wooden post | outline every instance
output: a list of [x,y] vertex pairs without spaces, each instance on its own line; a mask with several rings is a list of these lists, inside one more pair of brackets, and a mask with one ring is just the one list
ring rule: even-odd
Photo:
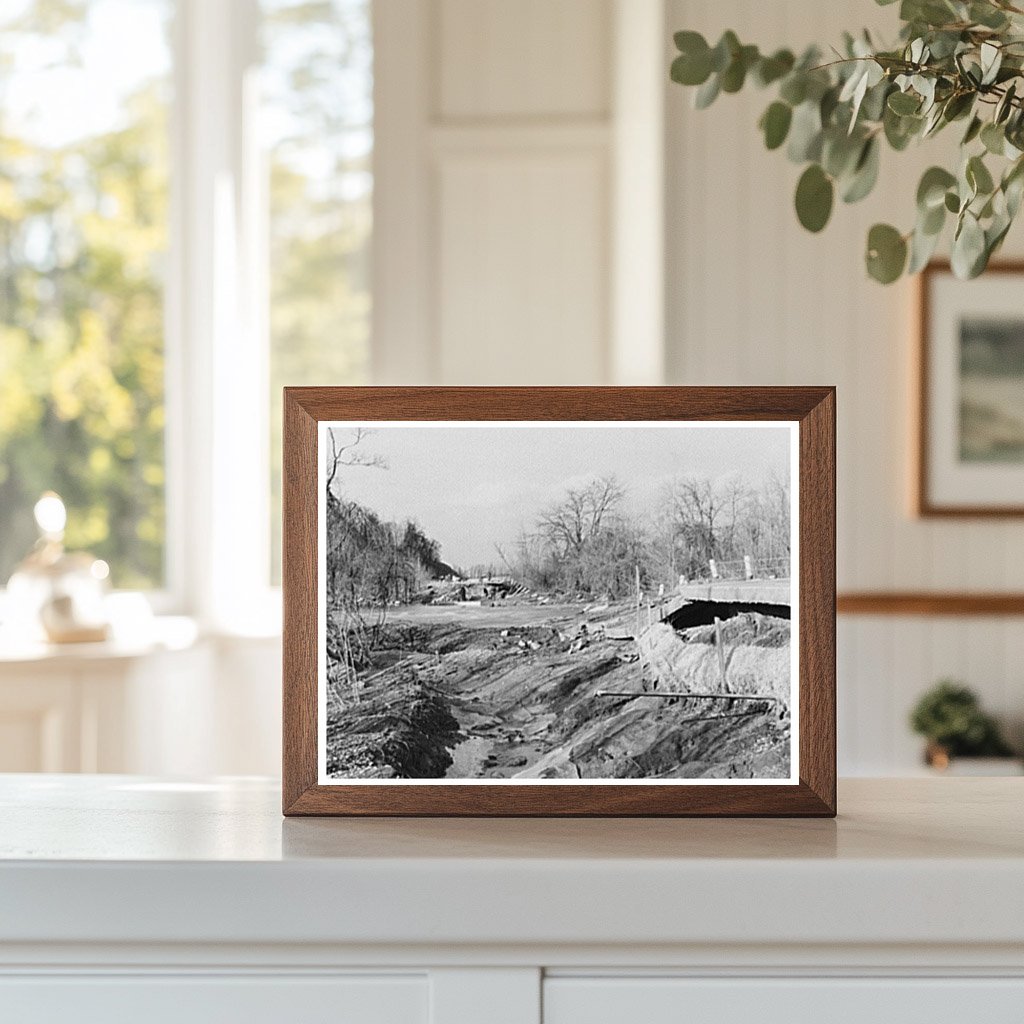
[[635,567],[635,589],[636,611],[636,635],[638,640],[642,630],[641,615],[641,602],[642,598],[640,584],[640,569],[638,563]]
[[640,680],[642,689],[646,689],[645,679],[644,681],[645,669],[643,651],[640,641],[642,629],[641,614],[640,566],[636,563],[635,571],[636,626],[635,633],[635,642],[637,646],[638,657],[638,661],[640,668]]
[[731,692],[727,681],[725,653],[723,640],[721,619],[716,616],[714,620],[715,627],[716,645],[717,656],[723,689],[725,693]]

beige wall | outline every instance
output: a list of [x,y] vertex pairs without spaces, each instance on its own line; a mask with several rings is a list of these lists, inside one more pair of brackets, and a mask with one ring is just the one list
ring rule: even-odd
[[[609,139],[612,95],[610,2],[606,0],[382,0],[375,13],[378,58],[377,97],[374,370],[378,381],[463,384],[599,382],[605,378],[609,340],[608,270],[610,263]],[[405,90],[396,86],[393,66],[415,69]],[[421,249],[410,258],[409,245],[415,238]]]
[[[667,362],[670,382],[693,384],[836,384],[839,398],[839,580],[841,590],[1024,590],[1024,522],[919,521],[908,513],[913,285],[906,281],[885,289],[867,279],[862,266],[863,241],[870,224],[883,219],[910,228],[917,177],[950,146],[942,137],[905,154],[884,153],[879,191],[855,207],[839,205],[828,228],[819,237],[806,234],[795,221],[791,198],[799,170],[779,152],[766,153],[755,125],[769,98],[759,90],[721,97],[709,111],[693,111],[687,91],[669,86],[667,103]],[[919,746],[905,726],[908,710],[918,694],[941,675],[957,676],[978,689],[992,708],[1019,722],[1024,716],[1024,620],[877,619],[843,617],[839,627],[840,763],[845,772],[898,773],[914,768]],[[733,28],[743,40],[769,46],[835,41],[844,27],[889,26],[878,38],[893,38],[894,8],[878,9],[868,0],[776,0],[772,4],[747,0],[669,0],[669,28],[694,28],[716,39],[723,28]],[[1020,255],[1024,244],[1019,228],[1009,236],[1006,253]]]

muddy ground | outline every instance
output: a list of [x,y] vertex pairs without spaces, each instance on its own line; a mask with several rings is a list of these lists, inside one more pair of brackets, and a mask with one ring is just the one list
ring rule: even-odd
[[[784,778],[789,776],[790,717],[782,703],[655,696],[669,688],[640,657],[634,609],[627,606],[591,608],[575,605],[497,603],[411,606],[390,611],[381,646],[355,693],[333,674],[328,697],[327,771],[336,777],[479,778]],[[723,625],[725,644],[772,649],[788,643],[789,622],[750,615],[730,619]],[[679,632],[682,639],[714,650],[714,630],[699,626]],[[670,689],[686,690],[685,680],[675,680]],[[601,691],[624,691],[628,696],[604,696]]]

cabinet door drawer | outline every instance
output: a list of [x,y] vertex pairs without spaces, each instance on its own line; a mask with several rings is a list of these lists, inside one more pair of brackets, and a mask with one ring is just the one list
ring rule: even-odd
[[801,1020],[824,1024],[958,1024],[973,1020],[993,1024],[1020,1024],[1024,1019],[1024,978],[903,979],[797,978],[791,979],[611,978],[550,978],[544,985],[544,1024],[705,1024],[731,1024],[751,1020],[764,1024],[795,1024]]
[[0,1020],[25,1024],[52,1024],[58,1020],[81,1024],[117,1024],[141,1020],[149,1024],[289,1024],[298,1020],[305,1024],[428,1024],[428,988],[425,976],[208,976],[44,976],[0,978]]

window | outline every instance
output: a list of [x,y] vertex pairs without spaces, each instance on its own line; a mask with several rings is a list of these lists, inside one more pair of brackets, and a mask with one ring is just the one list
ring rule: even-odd
[[280,545],[280,391],[285,384],[364,382],[369,360],[373,44],[370,0],[7,0],[0,8],[0,588],[35,539],[31,507],[45,489],[57,490],[68,504],[67,544],[106,559],[115,587],[171,592],[171,605],[226,623],[258,618],[252,596],[277,582]]
[[0,567],[0,585],[36,539],[31,509],[43,490],[56,489],[68,504],[68,546],[90,550],[110,563],[112,579],[120,587],[155,588],[164,581],[164,349],[162,269],[168,240],[168,122],[171,84],[170,7],[168,0],[82,0],[74,5],[34,0],[7,0],[0,15]]
[[269,160],[269,259],[270,263],[269,358],[271,446],[271,565],[276,583],[280,561],[281,388],[286,385],[365,383],[368,371],[370,319],[369,255],[372,193],[372,49],[370,0],[263,0],[262,127]]

